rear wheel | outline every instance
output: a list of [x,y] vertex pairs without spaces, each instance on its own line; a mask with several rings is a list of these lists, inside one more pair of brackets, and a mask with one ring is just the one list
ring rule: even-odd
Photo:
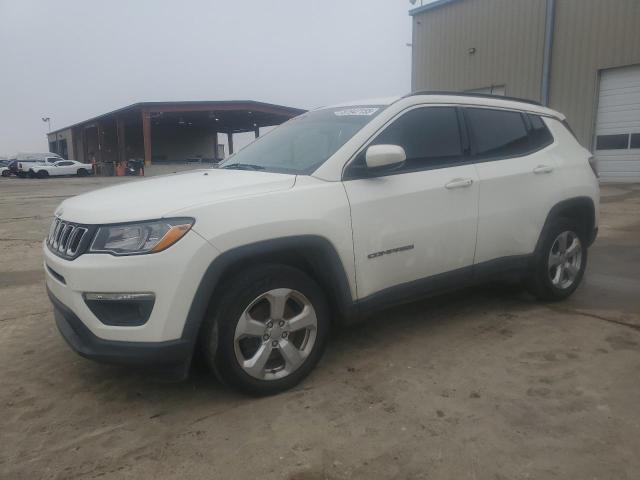
[[49,177],[49,173],[47,171],[41,170],[37,172],[36,176],[41,179]]
[[309,374],[320,358],[324,350],[329,330],[329,311],[324,294],[317,283],[300,270],[282,265],[266,265],[244,271],[224,286],[225,292],[216,302],[215,308],[204,327],[202,347],[206,361],[220,379],[246,393],[254,395],[269,395],[291,388]]
[[555,301],[562,300],[570,296],[579,285],[583,277],[587,262],[587,245],[584,230],[579,223],[566,219],[558,219],[551,224],[545,233],[540,250],[535,257],[535,265],[529,281],[529,291],[541,300]]
[[83,168],[79,168],[77,171],[77,176],[83,177],[88,175],[88,174],[87,170]]
[[1,175],[4,177],[9,177],[10,175],[10,171],[8,170],[4,170]]

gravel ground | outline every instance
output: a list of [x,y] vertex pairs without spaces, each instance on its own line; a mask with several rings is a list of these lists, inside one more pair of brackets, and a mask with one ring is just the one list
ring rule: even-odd
[[529,295],[496,287],[473,289],[384,312],[365,324],[334,333],[326,355],[311,376],[295,389],[271,398],[251,399],[229,390],[199,370],[184,383],[158,383],[139,373],[86,361],[70,351],[56,330],[43,283],[41,243],[59,201],[106,184],[138,179],[74,179],[26,180],[1,178],[0,189],[0,479],[148,478],[303,479],[392,478],[457,479],[640,479],[640,241],[640,184],[603,187],[600,236],[591,251],[585,282],[570,300],[557,304],[538,304]]

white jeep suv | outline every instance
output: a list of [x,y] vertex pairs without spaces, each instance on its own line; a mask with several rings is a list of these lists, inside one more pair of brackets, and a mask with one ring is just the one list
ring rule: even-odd
[[157,368],[184,378],[196,349],[221,380],[251,394],[270,394],[293,386],[312,370],[325,348],[330,325],[352,322],[378,309],[507,275],[521,278],[536,297],[549,301],[565,299],[579,286],[587,262],[587,249],[597,236],[599,188],[590,153],[577,142],[561,114],[533,103],[480,95],[419,93],[404,97],[321,108],[288,121],[230,157],[216,169],[199,170],[110,187],[68,199],[59,206],[44,246],[46,281],[59,329],[72,348],[82,355],[102,361]]

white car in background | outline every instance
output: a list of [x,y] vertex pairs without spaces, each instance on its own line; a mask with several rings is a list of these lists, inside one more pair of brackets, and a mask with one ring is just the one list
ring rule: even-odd
[[46,178],[50,176],[68,176],[73,175],[82,176],[86,176],[92,173],[92,165],[71,160],[61,160],[52,164],[43,162],[34,164],[29,168],[29,176],[34,176],[38,178]]
[[30,170],[33,166],[43,164],[53,164],[64,159],[58,155],[52,153],[50,154],[26,154],[18,158],[16,175],[21,178],[26,178],[29,176]]

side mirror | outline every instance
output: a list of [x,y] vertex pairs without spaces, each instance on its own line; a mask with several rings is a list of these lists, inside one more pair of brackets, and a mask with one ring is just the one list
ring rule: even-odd
[[367,168],[372,169],[394,166],[400,166],[406,161],[406,153],[402,146],[395,145],[374,145],[367,148],[365,158]]

